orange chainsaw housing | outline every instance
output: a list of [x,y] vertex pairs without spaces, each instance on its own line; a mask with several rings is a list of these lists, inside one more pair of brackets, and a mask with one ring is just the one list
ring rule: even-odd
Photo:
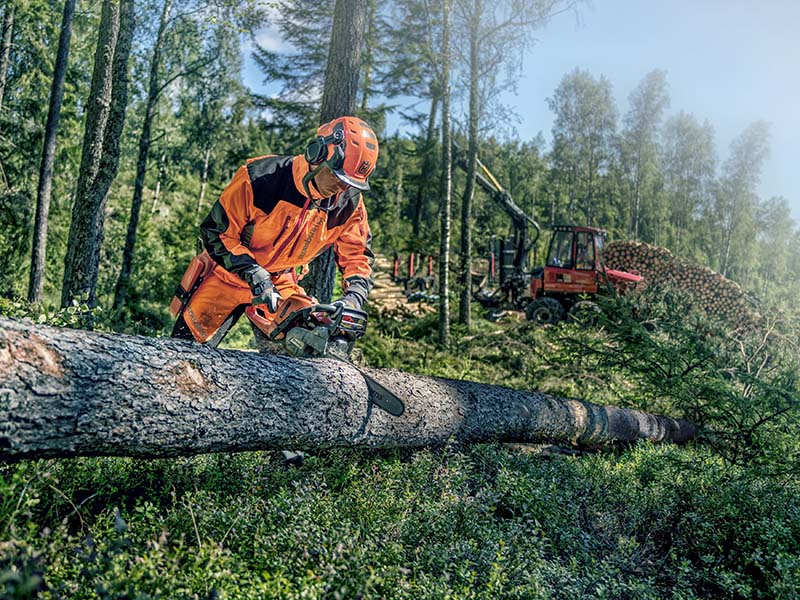
[[[268,312],[265,304],[253,305],[248,306],[245,310],[246,315],[266,336],[271,338],[273,331],[294,315],[296,312],[317,304],[317,302],[314,298],[304,294],[298,293],[281,300],[275,313]],[[281,333],[276,336],[275,339],[282,339],[285,334]]]

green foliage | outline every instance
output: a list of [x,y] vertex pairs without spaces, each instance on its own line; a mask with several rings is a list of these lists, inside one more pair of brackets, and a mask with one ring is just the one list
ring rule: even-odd
[[0,527],[17,541],[0,549],[4,579],[40,586],[44,598],[68,597],[335,598],[565,598],[672,597],[790,598],[800,590],[800,508],[797,482],[744,479],[706,451],[641,445],[621,454],[550,458],[495,445],[408,452],[333,451],[309,456],[301,469],[288,468],[270,453],[205,456],[176,460],[84,459],[34,462],[2,467],[2,509]]
[[569,352],[584,355],[602,379],[616,373],[636,388],[637,396],[627,404],[647,410],[682,416],[704,428],[704,438],[731,462],[770,472],[800,472],[800,453],[796,443],[800,430],[800,394],[796,336],[790,322],[777,322],[774,316],[764,317],[761,322],[734,327],[692,307],[691,297],[678,288],[653,286],[641,292],[624,297],[609,296],[603,300],[598,332],[584,332],[562,337],[562,341]]
[[0,195],[0,254],[3,264],[3,268],[0,272],[0,296],[11,297],[24,294],[21,283],[25,280],[25,275],[27,271],[27,263],[28,247],[30,243],[30,233],[33,223],[32,203],[27,194],[10,192]]
[[102,314],[102,309],[98,307],[90,308],[85,302],[81,303],[74,299],[70,306],[62,308],[55,308],[41,304],[30,304],[24,299],[9,299],[0,297],[0,316],[17,319],[29,319],[36,323],[58,327],[83,328],[88,321],[96,321]]

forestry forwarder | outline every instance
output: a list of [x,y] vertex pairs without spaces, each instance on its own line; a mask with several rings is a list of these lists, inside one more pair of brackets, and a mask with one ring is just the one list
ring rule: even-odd
[[[554,225],[545,266],[528,269],[528,257],[540,234],[540,225],[515,204],[511,196],[499,183],[485,165],[478,160],[477,164],[481,172],[476,173],[476,183],[506,211],[514,224],[515,235],[507,240],[501,240],[500,283],[493,289],[479,288],[472,296],[482,305],[488,308],[508,307],[524,311],[527,319],[543,325],[556,323],[568,316],[572,321],[583,322],[593,321],[599,309],[596,304],[589,299],[609,287],[621,291],[631,288],[644,279],[639,275],[606,268],[602,261],[602,252],[607,234],[603,229],[570,225]],[[463,154],[456,149],[456,163],[466,172],[467,164]],[[536,230],[536,235],[530,242],[528,233],[531,226]]]

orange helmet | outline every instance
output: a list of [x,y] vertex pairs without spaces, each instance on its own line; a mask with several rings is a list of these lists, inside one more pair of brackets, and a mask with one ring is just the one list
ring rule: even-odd
[[349,185],[361,190],[369,190],[368,178],[376,166],[379,151],[377,139],[373,130],[366,122],[357,117],[345,116],[335,119],[319,127],[317,131],[317,138],[308,145],[305,154],[306,160],[312,165],[318,165],[324,162],[338,178]]

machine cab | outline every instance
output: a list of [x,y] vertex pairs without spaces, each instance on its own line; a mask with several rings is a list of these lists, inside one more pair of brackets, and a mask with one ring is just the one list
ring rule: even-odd
[[547,258],[546,266],[567,269],[585,270],[593,271],[597,269],[599,258],[602,252],[605,235],[604,231],[596,229],[568,226],[555,226]]
[[606,233],[602,230],[593,228],[561,225],[554,227],[542,278],[534,283],[532,291],[534,297],[546,293],[550,295],[557,294],[595,293],[599,290],[597,272],[601,266],[601,256]]

